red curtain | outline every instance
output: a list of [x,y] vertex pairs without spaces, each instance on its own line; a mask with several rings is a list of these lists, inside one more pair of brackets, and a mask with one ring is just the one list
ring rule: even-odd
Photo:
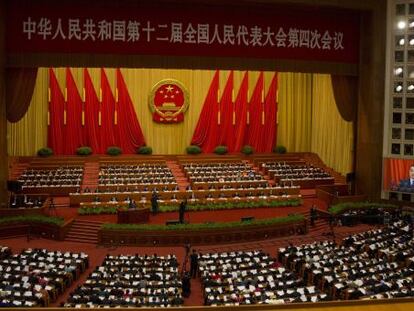
[[229,152],[233,151],[235,138],[234,134],[233,115],[233,98],[234,76],[233,71],[231,71],[227,80],[220,102],[220,123],[219,128],[220,128],[218,140],[216,145],[224,145],[228,147]]
[[100,138],[100,144],[101,150],[105,153],[108,147],[113,146],[119,146],[119,141],[117,125],[115,123],[115,100],[113,95],[104,69],[101,69],[101,91],[102,95],[101,102],[101,115]]
[[209,90],[205,99],[201,113],[190,144],[199,146],[202,148],[203,152],[208,153],[212,152],[217,145],[217,136],[219,131],[218,120],[219,105],[218,104],[219,76],[219,71],[216,71],[212,81],[210,85]]
[[272,152],[276,142],[277,132],[277,96],[278,82],[277,73],[275,73],[270,85],[268,92],[265,99],[264,108],[265,117],[264,120],[264,126],[262,126],[262,138],[257,148],[256,152]]
[[106,151],[100,146],[99,123],[99,112],[100,106],[99,101],[92,82],[91,78],[87,69],[85,67],[84,72],[85,112],[85,141],[87,146],[91,147],[94,153],[103,153]]
[[248,97],[248,72],[246,72],[241,83],[239,91],[234,104],[235,114],[235,123],[234,130],[235,142],[233,146],[233,152],[239,152],[243,146],[245,138],[247,125],[247,119]]
[[261,148],[262,133],[263,133],[262,129],[263,125],[262,126],[263,103],[263,97],[264,77],[263,72],[261,72],[253,92],[249,105],[249,124],[247,128],[247,135],[245,143],[253,147],[257,153]]
[[63,134],[64,122],[64,109],[65,102],[64,97],[60,88],[53,69],[49,67],[49,105],[48,120],[49,118],[48,127],[48,146],[53,149],[55,155],[60,155],[64,154],[65,150],[65,142]]
[[66,68],[66,80],[67,100],[66,107],[67,112],[66,125],[64,126],[65,148],[65,154],[69,155],[76,153],[76,149],[84,145],[84,137],[82,122],[82,114],[83,104],[76,85],[71,72],[69,68]]
[[7,120],[10,122],[17,122],[24,116],[28,109],[31,101],[35,85],[37,74],[37,68],[6,68],[6,100]]
[[145,140],[139,123],[126,85],[121,72],[120,69],[117,69],[117,79],[118,101],[118,126],[120,140],[120,146],[124,153],[136,153],[136,150],[141,146],[145,145]]

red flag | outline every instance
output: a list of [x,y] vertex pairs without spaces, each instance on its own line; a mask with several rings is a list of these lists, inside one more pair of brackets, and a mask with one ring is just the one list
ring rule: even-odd
[[233,71],[231,71],[227,80],[222,96],[220,100],[220,115],[221,119],[220,128],[220,132],[218,141],[217,145],[223,145],[227,146],[229,151],[232,151],[234,142],[233,113],[233,97],[234,91],[233,93],[234,81],[234,75]]
[[63,138],[64,130],[63,131],[64,123],[64,103],[65,103],[63,94],[60,88],[53,69],[49,67],[49,78],[50,102],[49,106],[50,124],[48,128],[48,146],[53,149],[55,155],[60,155],[64,154],[65,148],[65,142]]
[[117,127],[114,123],[115,109],[115,99],[113,95],[104,69],[101,69],[101,107],[101,118],[100,139],[100,146],[105,153],[106,149],[111,146],[119,146],[118,142],[119,142]]
[[218,143],[218,138],[219,126],[217,123],[217,119],[219,110],[218,101],[219,79],[219,73],[218,69],[215,73],[211,83],[206,97],[203,106],[199,119],[192,138],[191,144],[200,146],[203,150],[203,152],[207,153],[212,152]]
[[264,81],[264,77],[263,72],[261,72],[250,100],[249,107],[249,124],[246,137],[245,144],[251,145],[255,151],[259,152],[260,141],[262,138],[262,112],[263,106],[262,102]]
[[86,144],[92,148],[93,152],[98,154],[106,152],[100,145],[99,124],[99,114],[100,104],[90,76],[88,71],[85,67],[84,72],[84,81],[85,103],[85,138]]
[[124,153],[128,153],[132,154],[137,152],[135,151],[141,146],[145,145],[145,141],[134,107],[120,69],[117,69],[117,87],[118,101],[117,105],[118,111],[118,125],[119,135],[122,139],[120,141],[120,146]]
[[236,117],[234,129],[235,141],[233,148],[233,152],[239,152],[243,146],[245,138],[247,125],[247,120],[248,98],[248,72],[246,72],[241,83],[237,97],[234,104],[235,113]]
[[83,135],[82,118],[82,108],[83,104],[73,77],[71,72],[69,68],[66,68],[66,82],[67,96],[66,100],[67,108],[67,114],[65,130],[65,154],[75,154],[77,148],[84,145]]

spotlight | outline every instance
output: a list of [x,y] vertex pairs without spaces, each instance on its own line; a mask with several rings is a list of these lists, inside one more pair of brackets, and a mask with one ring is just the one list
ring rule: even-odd
[[402,46],[405,44],[405,39],[403,38],[399,40],[399,45]]
[[396,92],[401,92],[403,88],[402,85],[399,85],[395,88]]
[[409,90],[407,91],[413,91],[414,89],[414,85],[412,84],[410,84],[407,89]]
[[414,38],[412,39],[410,39],[409,44],[410,45],[414,45]]
[[406,26],[406,22],[404,21],[400,21],[399,23],[398,21],[397,27],[400,29],[404,29]]
[[411,21],[409,24],[409,28],[413,28],[414,26],[414,21]]

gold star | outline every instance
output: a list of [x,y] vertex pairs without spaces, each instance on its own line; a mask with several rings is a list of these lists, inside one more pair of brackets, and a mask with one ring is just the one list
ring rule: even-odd
[[167,92],[171,92],[175,89],[170,85],[168,85],[166,88]]

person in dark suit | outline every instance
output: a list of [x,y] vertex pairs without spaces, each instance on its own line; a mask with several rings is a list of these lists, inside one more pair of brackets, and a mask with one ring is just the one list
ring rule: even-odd
[[411,165],[409,171],[409,178],[407,179],[401,180],[400,183],[399,188],[405,188],[414,189],[414,165]]
[[151,199],[151,205],[153,214],[156,214],[158,211],[158,195],[156,191],[153,191]]
[[184,219],[186,208],[187,203],[186,199],[184,200],[180,203],[179,210],[179,220],[180,224],[183,224],[184,223]]
[[198,269],[198,255],[195,249],[193,249],[193,251],[191,255],[190,256],[190,273],[192,278],[196,278]]

